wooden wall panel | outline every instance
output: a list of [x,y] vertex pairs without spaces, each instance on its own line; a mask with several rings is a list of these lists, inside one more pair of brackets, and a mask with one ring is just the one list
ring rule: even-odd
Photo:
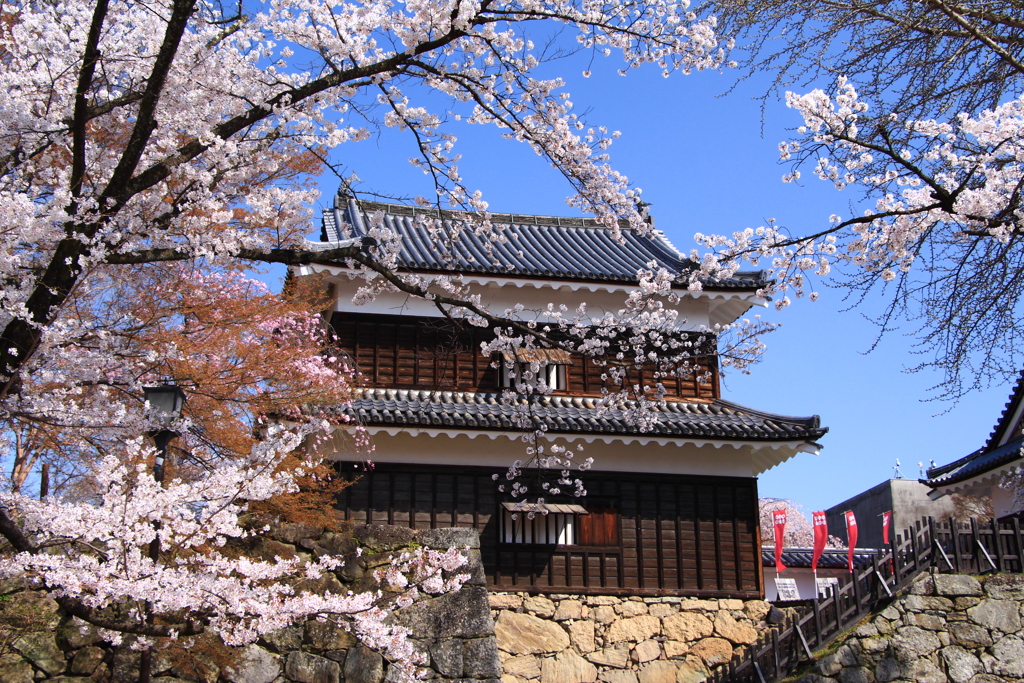
[[[498,537],[502,495],[498,493],[489,468],[464,468],[379,464],[368,473],[344,466],[341,473],[356,481],[338,496],[344,518],[355,524],[396,524],[418,528],[461,526],[476,528],[481,533],[481,550],[489,583],[493,586],[519,590],[563,592],[620,592],[624,593],[753,597],[760,594],[761,584],[757,530],[756,481],[751,479],[605,473],[587,473],[587,487],[591,495],[581,503],[592,506],[606,545],[549,546],[503,544]],[[617,521],[614,540],[603,525],[611,518]]]
[[[442,321],[403,316],[338,313],[333,315],[332,322],[340,349],[353,360],[364,386],[491,391],[500,391],[498,369],[490,367],[493,358],[482,356],[480,344],[494,337],[488,330],[468,327],[458,332]],[[588,359],[575,358],[567,373],[567,394],[601,395],[603,367]],[[710,380],[698,382],[696,377],[682,379],[672,376],[661,379],[670,397],[712,399],[717,397],[717,374],[713,373]],[[630,382],[656,381],[653,366],[639,370],[631,367],[628,376]]]

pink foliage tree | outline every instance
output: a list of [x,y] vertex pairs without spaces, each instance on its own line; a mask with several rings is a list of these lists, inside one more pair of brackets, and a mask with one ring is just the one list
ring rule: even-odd
[[[255,562],[219,550],[229,541],[255,532],[240,522],[259,503],[292,493],[321,463],[302,446],[333,427],[299,400],[277,421],[258,399],[272,382],[258,372],[260,361],[237,345],[231,353],[185,348],[198,331],[217,332],[218,323],[191,310],[162,318],[163,306],[125,305],[148,288],[173,294],[174,279],[159,278],[160,269],[179,262],[194,283],[266,264],[299,265],[328,258],[353,264],[365,280],[361,301],[389,288],[430,299],[446,315],[497,328],[503,349],[559,344],[577,352],[600,356],[615,339],[656,339],[663,356],[684,369],[698,346],[730,329],[702,329],[698,341],[680,339],[671,277],[655,269],[638,274],[641,285],[619,313],[596,317],[550,307],[550,324],[539,328],[519,321],[515,311],[491,312],[454,276],[427,280],[395,271],[399,243],[378,221],[368,243],[343,243],[315,252],[305,240],[316,195],[304,179],[333,149],[367,139],[380,126],[409,131],[416,161],[436,181],[437,201],[468,211],[463,226],[496,241],[483,198],[462,183],[450,121],[486,125],[527,144],[565,176],[574,193],[569,201],[617,230],[621,217],[644,235],[651,229],[636,188],[608,164],[607,149],[617,136],[577,115],[561,80],[539,73],[546,54],[531,40],[531,26],[569,30],[583,50],[622,57],[624,70],[652,63],[666,74],[719,67],[724,55],[713,26],[671,0],[544,0],[530,3],[451,0],[399,3],[286,0],[235,5],[174,0],[143,4],[114,0],[59,0],[43,3],[18,2],[0,7],[0,306],[0,429],[12,443],[39,425],[63,431],[45,446],[72,465],[67,476],[92,483],[37,501],[15,490],[0,496],[0,532],[13,551],[0,557],[2,575],[24,575],[53,592],[67,611],[102,628],[111,641],[131,633],[141,645],[206,631],[236,645],[310,614],[339,614],[361,638],[408,665],[411,655],[399,630],[385,626],[376,595],[322,596],[294,592],[283,579],[298,570],[312,578],[333,567],[331,560]],[[206,421],[188,414],[171,427],[187,437],[192,465],[161,483],[152,475],[153,450],[138,438],[158,424],[139,399],[144,384],[172,379],[198,360],[246,376],[249,409],[235,412],[238,392],[223,395],[224,409],[249,428],[249,441],[217,435],[217,401],[206,401]],[[253,327],[250,344],[266,349],[307,336],[309,354],[293,361],[295,386],[344,387],[348,371],[326,355],[311,305]],[[459,582],[440,578],[461,563],[461,555],[413,552],[382,577],[412,600],[415,590],[451,591]],[[743,368],[759,350],[756,322],[739,326],[741,344],[723,358]],[[658,387],[626,386],[606,398],[610,405],[629,396],[658,401]],[[555,470],[569,462],[571,453],[533,445],[533,455]],[[644,344],[622,346],[623,360],[650,363]],[[234,325],[225,298],[206,307]],[[426,92],[446,103],[436,112],[416,102]],[[211,384],[195,381],[187,389],[208,399]],[[180,335],[155,340],[143,334],[154,327]],[[519,391],[548,391],[534,376]],[[645,428],[644,410],[631,416]],[[557,342],[550,331],[571,332]]]

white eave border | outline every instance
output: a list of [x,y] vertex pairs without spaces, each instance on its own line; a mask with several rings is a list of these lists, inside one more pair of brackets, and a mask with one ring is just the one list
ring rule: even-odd
[[952,494],[968,489],[995,484],[1003,477],[1024,464],[1024,455],[1000,466],[985,471],[967,479],[950,484],[940,484],[934,487],[929,495],[933,499]]

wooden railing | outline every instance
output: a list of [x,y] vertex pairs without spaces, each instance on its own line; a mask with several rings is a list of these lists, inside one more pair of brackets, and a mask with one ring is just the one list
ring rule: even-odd
[[795,617],[761,637],[742,654],[715,670],[706,680],[713,683],[773,683],[796,671],[801,665],[814,660],[814,652],[821,649],[907,586],[922,572],[933,568],[943,573],[979,574],[993,571],[1001,573],[1024,573],[1024,540],[1018,520],[980,524],[975,518],[966,523],[953,520],[941,523],[929,517],[897,536],[889,548],[873,557],[870,565],[861,567],[840,582],[830,597],[813,600],[809,606],[797,608]]

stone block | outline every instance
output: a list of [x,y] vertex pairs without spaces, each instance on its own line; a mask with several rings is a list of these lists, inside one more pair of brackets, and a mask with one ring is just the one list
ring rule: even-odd
[[569,637],[559,625],[527,614],[520,614],[506,611],[500,614],[494,629],[499,649],[514,654],[534,654],[564,651],[570,644]]
[[[349,650],[346,658],[344,670],[344,683],[380,683],[384,677],[384,668],[383,659],[380,654],[364,646],[359,646]],[[334,662],[323,660],[317,663],[317,667],[323,667],[323,662],[328,662],[335,668],[331,670],[332,675],[337,675],[336,671],[340,673],[340,667]],[[315,682],[316,683],[327,683],[323,679]],[[310,681],[302,681],[303,683],[315,683]],[[289,666],[291,663],[291,655],[289,655]],[[290,673],[290,677],[295,678]]]
[[971,576],[954,574],[937,574],[932,577],[935,588],[935,592],[941,596],[979,596],[983,595],[982,585],[977,579]]
[[888,639],[880,637],[873,638],[864,638],[859,641],[860,645],[861,651],[865,653],[874,654],[885,651],[889,648],[889,643]]
[[67,666],[66,658],[56,642],[55,634],[40,632],[26,634],[19,637],[12,643],[12,648],[18,652],[49,676],[54,676],[63,672]]
[[417,532],[415,540],[423,546],[433,549],[442,550],[455,547],[460,548],[470,548],[475,549],[479,548],[479,534],[475,529],[460,527],[444,527],[442,528],[428,529]]
[[597,665],[615,668],[625,668],[629,662],[629,646],[623,643],[612,647],[605,648],[587,655],[586,659]]
[[901,678],[910,680],[916,683],[948,683],[948,679],[935,663],[926,658],[919,658],[905,663],[901,663]]
[[968,610],[968,616],[973,622],[990,629],[995,629],[1005,633],[1014,633],[1021,629],[1021,621],[1019,607],[1016,601],[985,599],[976,606]]
[[711,620],[699,613],[687,612],[679,612],[664,619],[662,623],[662,632],[668,639],[686,642],[697,640],[711,635],[714,630],[714,625]]
[[747,617],[756,622],[764,619],[770,609],[770,605],[768,602],[761,600],[749,600],[744,603],[743,610]]
[[322,534],[322,528],[311,525],[298,523],[281,523],[272,527],[268,534],[269,537],[275,540],[290,544],[295,544],[302,540],[317,540]]
[[445,639],[428,646],[428,651],[433,668],[444,677],[451,678],[457,678],[463,676],[463,648],[462,641],[458,639]]
[[718,599],[718,609],[731,611],[743,609],[744,605],[743,601],[738,599]]
[[[339,664],[319,656],[301,652],[292,652],[287,657],[285,667],[285,675],[290,679],[299,683],[339,683],[341,676],[341,669]],[[378,678],[374,683],[380,683]]]
[[718,611],[718,602],[715,600],[703,600],[694,598],[692,599],[683,600],[680,604],[680,609],[688,611],[698,610],[707,611]]
[[468,639],[463,642],[463,676],[470,678],[483,679],[500,677],[502,670],[498,650],[494,636],[476,639]]
[[652,661],[641,667],[639,671],[639,683],[676,683],[676,678],[678,671],[678,667],[675,662],[667,661]]
[[592,652],[596,649],[595,638],[595,627],[594,622],[582,620],[568,624],[569,637],[572,645],[580,654],[586,654]]
[[662,618],[667,617],[678,612],[678,611],[675,605],[663,603],[659,603],[655,604],[649,604],[648,611],[651,616]]
[[346,555],[352,553],[357,549],[358,545],[354,538],[349,534],[326,532],[317,540],[317,545],[324,551],[331,555]]
[[594,683],[597,678],[597,668],[592,664],[570,649],[559,653],[554,657],[543,659],[541,666],[541,683]]
[[871,638],[878,635],[878,630],[871,622],[857,627],[854,631],[852,636],[859,638]]
[[33,683],[34,679],[34,671],[32,665],[21,656],[14,654],[5,654],[0,657],[0,683]]
[[708,669],[699,658],[693,657],[689,657],[678,667],[677,674],[676,683],[702,683],[707,679],[708,673]]
[[588,619],[604,624],[608,624],[613,622],[619,617],[612,606],[598,606],[590,611]]
[[627,601],[615,606],[615,610],[620,616],[629,617],[644,615],[648,613],[648,607],[644,602],[631,601]]
[[930,596],[922,596],[908,595],[904,600],[907,611],[916,613],[930,611],[940,611],[945,612],[953,609],[953,601],[947,598]]
[[730,642],[722,638],[709,637],[701,640],[691,647],[688,654],[698,657],[708,666],[712,667],[729,661],[733,655],[733,648]]
[[640,642],[660,633],[661,627],[661,620],[647,615],[621,619],[612,623],[605,635],[605,642],[612,643],[627,641],[632,642]]
[[949,625],[949,632],[954,643],[968,649],[991,646],[993,641],[987,629],[971,622],[958,622]]
[[58,635],[59,639],[66,643],[68,648],[73,650],[103,642],[98,630],[96,627],[76,617],[73,617],[63,624],[59,630]]
[[589,596],[586,600],[588,606],[608,606],[620,604],[621,599],[613,596]]
[[915,579],[908,589],[908,593],[912,595],[935,595],[935,586],[931,574],[923,574],[916,579]]
[[889,621],[893,621],[900,618],[900,613],[894,606],[890,605],[880,612],[880,616],[884,618]]
[[315,595],[322,595],[328,592],[332,594],[337,595],[347,592],[335,574],[330,572],[324,572],[319,578],[313,579],[304,579],[296,582],[294,588],[297,593],[305,592],[309,592]]
[[559,602],[553,618],[557,621],[571,620],[577,620],[582,618],[583,603],[578,600],[563,600]]
[[555,605],[551,600],[543,596],[532,596],[526,598],[523,603],[523,608],[527,611],[535,614],[540,617],[549,618],[553,616],[555,612]]
[[[397,623],[408,628],[420,638],[427,640],[439,640],[449,638],[479,638],[495,634],[495,627],[488,608],[487,590],[483,587],[475,586],[466,586],[458,591],[446,594],[394,612],[393,617]],[[513,614],[502,611],[502,615]]]
[[1024,677],[1024,639],[1018,636],[1005,636],[994,644],[991,651],[995,659],[989,669],[989,673],[1004,676],[1015,676],[1019,678]]
[[505,660],[502,664],[503,670],[505,674],[510,674],[519,678],[526,679],[538,678],[541,674],[540,660],[538,657],[529,655],[515,657]]
[[634,661],[642,664],[660,658],[662,654],[661,644],[654,640],[646,640],[636,645],[633,649],[632,657]]
[[899,678],[901,673],[899,663],[894,659],[889,657],[879,659],[876,664],[874,673],[875,679],[878,683],[887,683]]
[[106,653],[103,648],[92,646],[86,646],[77,651],[74,656],[69,667],[69,672],[73,674],[85,676],[91,676],[103,662]]
[[1024,575],[1018,574],[1007,574],[988,577],[984,583],[984,590],[987,596],[995,599],[1024,600]]
[[262,640],[264,642],[280,654],[285,654],[290,651],[300,649],[302,645],[303,631],[297,627],[286,627],[263,635]]
[[983,672],[983,667],[978,658],[960,646],[952,645],[942,649],[940,654],[945,663],[946,673],[953,683],[966,683],[977,674]]
[[225,671],[225,678],[231,683],[271,683],[281,674],[281,668],[278,658],[273,655],[265,649],[253,644],[245,647],[237,662]]
[[490,593],[488,596],[489,605],[491,609],[509,609],[514,610],[523,606],[523,597],[519,595],[511,593]]
[[141,652],[131,649],[126,644],[115,649],[111,664],[110,683],[137,683],[139,676],[139,668],[141,656]]
[[637,675],[634,671],[628,670],[623,670],[609,669],[600,673],[598,679],[604,683],[638,683]]
[[328,621],[309,620],[305,624],[303,630],[303,643],[312,649],[327,650],[338,650],[347,649],[356,645],[356,640],[351,634],[338,624]]
[[665,656],[670,659],[674,658],[678,658],[688,654],[692,646],[690,643],[672,640],[666,640],[663,644],[663,648],[665,652]]
[[414,542],[419,542],[416,531],[406,527],[383,525],[367,525],[354,528],[353,535],[362,546],[378,552],[395,550],[409,546]]
[[901,662],[906,662],[927,656],[939,648],[942,644],[934,633],[915,626],[906,626],[897,630],[896,634],[892,638],[892,643]]
[[47,594],[39,591],[22,591],[8,597],[3,604],[3,617],[7,623],[21,623],[28,628],[42,630],[51,630],[56,629],[61,619],[57,602]]
[[732,615],[725,611],[720,611],[716,617],[714,625],[716,635],[726,639],[737,645],[744,645],[752,643],[757,640],[757,633],[755,629],[747,623],[738,621],[732,617]]
[[914,617],[914,624],[927,630],[936,631],[945,631],[946,623],[944,619],[934,614],[916,614]]
[[865,667],[852,667],[850,668],[844,668],[839,674],[837,678],[840,683],[874,683],[874,676],[873,671]]
[[976,597],[959,597],[954,599],[954,610],[959,611],[965,611],[970,608],[975,606],[981,602],[982,598]]

